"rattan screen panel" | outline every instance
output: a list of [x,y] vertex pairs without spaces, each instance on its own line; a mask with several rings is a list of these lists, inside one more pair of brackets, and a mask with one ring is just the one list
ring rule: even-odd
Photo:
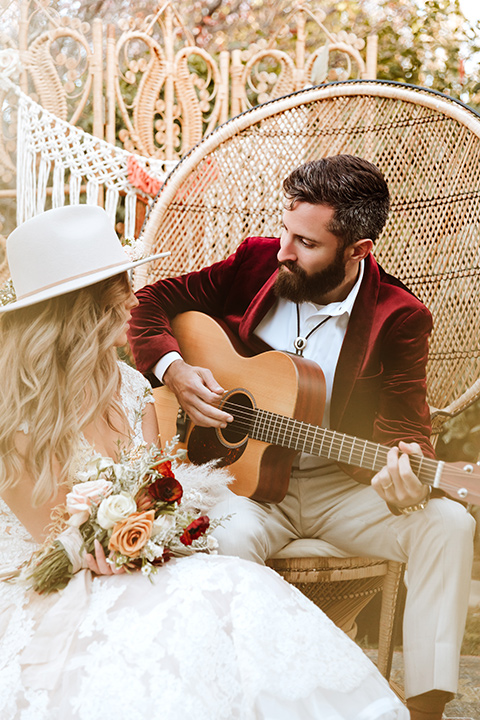
[[196,269],[228,256],[247,235],[277,236],[280,231],[283,179],[296,165],[322,156],[345,153],[363,156],[376,164],[386,175],[392,198],[392,211],[374,254],[384,269],[401,278],[432,311],[435,325],[431,341],[428,373],[429,403],[436,408],[444,407],[470,387],[480,374],[480,310],[478,299],[480,280],[480,119],[473,113],[441,96],[382,83],[348,83],[322,89],[314,88],[262,106],[233,119],[202,141],[170,175],[148,218],[143,238],[155,250],[171,249],[172,256],[137,279],[137,285]]

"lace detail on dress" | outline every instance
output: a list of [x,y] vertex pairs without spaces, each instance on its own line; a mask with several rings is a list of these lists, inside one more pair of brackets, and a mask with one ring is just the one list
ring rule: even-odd
[[151,386],[141,373],[125,363],[121,361],[118,362],[122,378],[121,391],[121,400],[124,408],[131,428],[133,432],[133,443],[136,445],[143,443],[142,426],[142,415],[148,403],[154,403],[154,400]]

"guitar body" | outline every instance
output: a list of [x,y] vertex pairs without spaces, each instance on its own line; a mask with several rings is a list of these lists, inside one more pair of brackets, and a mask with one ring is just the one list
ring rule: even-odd
[[[242,355],[221,326],[209,316],[195,311],[177,315],[173,322],[173,330],[185,361],[192,365],[209,368],[216,379],[227,391],[222,404],[231,413],[230,407],[239,408],[239,416],[247,417],[251,408],[260,408],[265,411],[319,425],[322,421],[325,402],[325,385],[322,371],[315,363],[282,352],[272,351],[251,357]],[[236,424],[237,416],[235,422],[224,430],[194,426],[187,420],[186,435],[180,445],[186,449],[189,461],[198,464],[217,458],[224,465],[230,465],[234,480],[231,489],[238,494],[267,502],[279,502],[285,495],[288,485],[292,462],[298,451],[251,438],[248,434],[248,428],[240,422]],[[155,405],[162,440],[170,439],[179,432],[177,421],[180,408],[174,394],[164,387],[154,389]]]

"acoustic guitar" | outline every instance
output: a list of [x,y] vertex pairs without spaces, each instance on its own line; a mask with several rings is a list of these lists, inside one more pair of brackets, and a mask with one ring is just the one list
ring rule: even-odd
[[[154,388],[155,404],[162,439],[179,436],[179,446],[185,448],[190,462],[200,464],[216,459],[221,466],[232,465],[234,492],[260,501],[277,502],[282,500],[287,490],[293,459],[299,451],[377,472],[385,465],[388,447],[321,427],[325,401],[325,386],[323,374],[318,365],[306,359],[278,351],[270,351],[251,357],[243,356],[238,342],[230,338],[217,321],[202,313],[188,312],[175,316],[173,330],[185,361],[192,365],[209,368],[218,382],[227,390],[219,406],[235,418],[225,429],[207,428],[194,425],[186,416],[173,393],[165,387]],[[444,490],[451,497],[475,504],[480,504],[479,466],[466,462],[448,463],[412,454],[409,462],[422,483]]]

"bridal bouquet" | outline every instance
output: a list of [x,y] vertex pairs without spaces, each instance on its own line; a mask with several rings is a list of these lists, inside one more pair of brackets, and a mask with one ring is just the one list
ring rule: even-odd
[[212,521],[198,509],[201,505],[195,492],[190,491],[189,501],[182,503],[184,492],[172,469],[172,460],[179,458],[179,454],[172,455],[168,446],[165,452],[155,447],[142,446],[129,453],[121,454],[119,461],[99,456],[92,458],[76,476],[76,483],[67,495],[66,510],[62,522],[65,529],[38,551],[30,562],[26,574],[27,580],[38,593],[48,593],[64,588],[73,574],[86,565],[84,561],[85,553],[94,553],[94,544],[97,539],[104,549],[107,561],[116,567],[125,567],[126,571],[140,571],[149,576],[172,557],[189,554],[199,551],[214,552],[217,546],[216,540],[209,533],[219,524],[219,520]]

